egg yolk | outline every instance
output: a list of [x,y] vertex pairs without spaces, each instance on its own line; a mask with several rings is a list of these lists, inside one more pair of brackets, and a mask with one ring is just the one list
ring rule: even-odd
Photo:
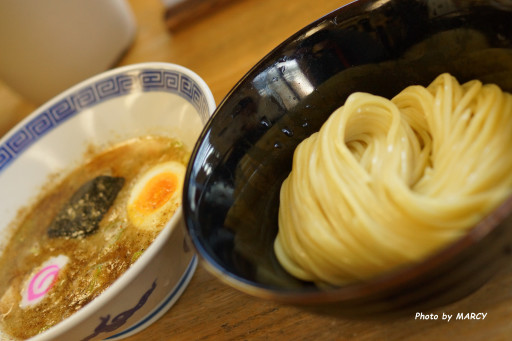
[[151,213],[164,205],[173,195],[177,189],[178,185],[178,178],[173,172],[165,172],[164,173],[160,173],[149,180],[146,184],[135,202],[134,201],[133,207],[138,211],[142,213]]

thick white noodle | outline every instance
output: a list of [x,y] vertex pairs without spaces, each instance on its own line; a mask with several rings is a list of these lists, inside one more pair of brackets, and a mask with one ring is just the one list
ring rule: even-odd
[[318,132],[302,142],[295,150],[291,172],[281,187],[279,217],[279,230],[274,246],[277,258],[286,270],[298,278],[322,284],[340,285],[369,278],[393,268],[418,261],[460,237],[512,193],[512,96],[494,85],[483,85],[479,80],[461,84],[450,74],[442,74],[427,87],[409,86],[391,100],[365,93],[354,93],[346,100],[345,104],[333,113]]

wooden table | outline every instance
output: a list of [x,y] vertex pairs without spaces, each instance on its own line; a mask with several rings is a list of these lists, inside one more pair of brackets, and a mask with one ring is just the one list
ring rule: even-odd
[[[438,320],[415,319],[415,314],[391,321],[375,320],[353,320],[314,315],[294,307],[284,306],[243,294],[225,285],[199,266],[188,288],[173,308],[155,323],[140,333],[125,340],[357,340],[512,340],[512,261],[508,266],[477,292],[461,301],[428,313],[439,314]],[[196,71],[209,85],[218,104],[236,83],[253,65],[278,44],[305,25],[348,2],[347,0],[233,0],[222,7],[208,12],[199,19],[182,25],[172,32],[168,31],[164,21],[164,8],[160,0],[130,0],[138,25],[138,34],[132,47],[120,62],[121,65],[150,61],[157,61],[177,63]],[[0,83],[0,136],[37,107],[26,101]],[[485,320],[456,320],[457,313],[472,313],[487,313]],[[454,315],[451,321],[442,320],[443,313]]]

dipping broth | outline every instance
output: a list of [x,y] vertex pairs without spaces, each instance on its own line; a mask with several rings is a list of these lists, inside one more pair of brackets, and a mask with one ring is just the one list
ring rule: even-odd
[[56,186],[47,186],[34,206],[21,210],[15,222],[14,232],[0,259],[0,308],[2,327],[6,333],[20,339],[29,338],[47,329],[73,314],[100,294],[131,266],[152,242],[181,204],[181,193],[186,165],[190,154],[180,141],[163,137],[144,137],[127,141],[92,157],[82,166],[75,170]]

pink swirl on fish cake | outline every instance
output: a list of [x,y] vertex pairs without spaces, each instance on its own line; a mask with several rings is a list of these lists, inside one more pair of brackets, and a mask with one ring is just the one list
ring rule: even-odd
[[21,307],[24,308],[39,303],[53,287],[57,281],[59,273],[68,261],[68,257],[60,254],[59,256],[51,258],[44,263],[42,265],[34,275],[30,277],[28,284],[22,294],[22,298]]

